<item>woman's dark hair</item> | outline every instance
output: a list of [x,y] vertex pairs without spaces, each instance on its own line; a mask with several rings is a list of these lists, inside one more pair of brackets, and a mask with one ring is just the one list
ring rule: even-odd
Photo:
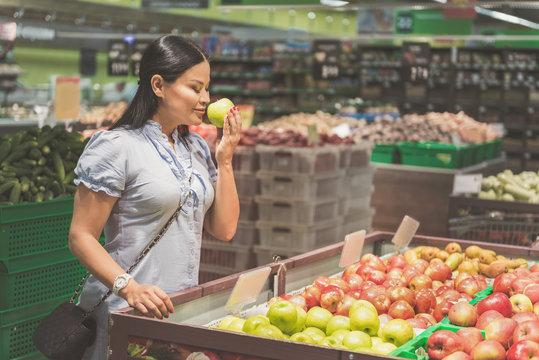
[[[127,109],[118,121],[111,126],[110,130],[123,126],[126,126],[131,129],[136,129],[141,127],[155,114],[158,104],[158,98],[152,90],[151,79],[154,75],[161,75],[165,82],[172,83],[185,72],[194,66],[208,60],[208,56],[199,46],[189,39],[176,35],[169,34],[161,37],[155,40],[148,45],[143,55],[140,63],[139,80],[139,86],[133,99]],[[181,125],[179,131],[183,134],[188,133],[187,126]]]

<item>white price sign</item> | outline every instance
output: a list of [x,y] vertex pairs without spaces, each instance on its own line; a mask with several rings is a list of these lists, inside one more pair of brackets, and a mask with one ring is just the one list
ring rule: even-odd
[[482,174],[463,174],[459,175],[455,175],[454,179],[453,190],[453,194],[478,194],[481,190]]
[[418,221],[406,215],[403,219],[392,240],[392,242],[398,250],[406,248],[411,241],[417,230],[420,224]]
[[225,308],[233,313],[239,313],[244,305],[246,305],[256,301],[257,298],[271,271],[271,267],[264,267],[240,275],[228,300]]
[[346,235],[342,252],[339,264],[340,267],[343,268],[353,264],[359,261],[361,256],[362,250],[364,244],[366,232],[365,230],[361,230],[356,232]]

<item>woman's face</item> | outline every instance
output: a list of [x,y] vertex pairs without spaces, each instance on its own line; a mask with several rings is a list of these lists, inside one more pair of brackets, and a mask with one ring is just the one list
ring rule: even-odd
[[177,80],[172,83],[165,83],[163,87],[163,96],[159,111],[165,114],[168,119],[172,119],[179,125],[199,125],[202,121],[206,108],[210,101],[209,93],[208,89],[210,80],[210,67],[209,62],[205,61],[194,66],[182,74]]

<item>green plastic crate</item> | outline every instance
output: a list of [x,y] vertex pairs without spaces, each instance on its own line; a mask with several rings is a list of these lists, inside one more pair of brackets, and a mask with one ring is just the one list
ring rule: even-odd
[[73,198],[67,198],[35,203],[0,206],[0,271],[15,272],[40,267],[46,264],[64,259],[68,256],[68,235],[73,212]]
[[50,310],[49,312],[27,318],[16,323],[5,325],[0,325],[0,359],[11,360],[23,360],[46,359],[35,347],[32,340],[32,336],[34,331],[41,321],[43,317],[50,313]]
[[485,156],[487,160],[497,158],[500,156],[502,147],[502,139],[497,139],[495,140],[490,142],[486,142],[485,145],[486,149],[485,152]]
[[[400,347],[391,352],[388,356],[400,357],[409,359],[420,360],[424,360],[428,359],[428,357],[416,354],[416,351],[421,348],[423,349],[425,354],[427,349],[427,342],[430,335],[439,330],[448,330],[456,333],[456,332],[463,327],[456,326],[449,324],[438,323],[430,327],[416,337]],[[484,338],[484,331],[480,330],[483,335]]]
[[491,285],[483,290],[475,294],[474,300],[470,301],[470,304],[474,305],[476,304],[480,301],[487,297],[493,293],[493,288]]
[[470,147],[473,147],[475,151],[473,159],[473,164],[477,164],[487,160],[486,153],[487,149],[487,145],[484,143],[478,143],[480,144],[475,144]]
[[392,144],[375,144],[371,154],[371,162],[386,163],[390,164],[393,163],[395,148],[396,150],[396,145]]
[[0,311],[37,303],[53,299],[71,295],[76,289],[82,278],[85,274],[86,270],[76,258],[72,257],[71,258],[44,266],[39,268],[15,273],[0,273],[0,290]]
[[416,143],[405,142],[396,144],[401,154],[402,164],[406,165],[452,169],[459,168],[470,165],[473,161],[473,149],[466,145],[458,147],[451,144],[447,144],[431,142],[420,142]]

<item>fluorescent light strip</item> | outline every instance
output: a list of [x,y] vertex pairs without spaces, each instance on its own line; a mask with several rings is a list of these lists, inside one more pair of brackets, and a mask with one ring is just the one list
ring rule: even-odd
[[539,24],[519,17],[497,11],[491,10],[476,6],[475,9],[478,14],[485,15],[495,19],[528,27],[539,31]]

